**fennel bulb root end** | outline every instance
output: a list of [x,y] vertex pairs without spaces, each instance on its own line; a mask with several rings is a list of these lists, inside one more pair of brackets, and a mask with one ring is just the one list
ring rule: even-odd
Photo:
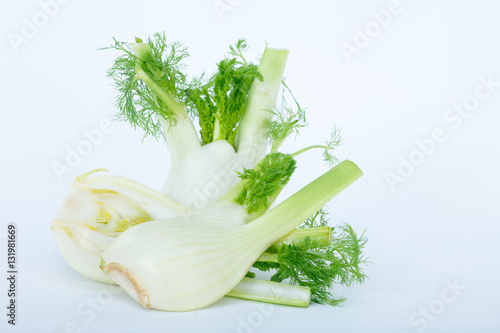
[[108,275],[111,279],[119,285],[134,299],[140,304],[148,309],[150,306],[149,295],[147,291],[143,286],[139,279],[128,269],[124,266],[117,263],[110,263],[108,264],[104,264],[102,268],[103,272]]

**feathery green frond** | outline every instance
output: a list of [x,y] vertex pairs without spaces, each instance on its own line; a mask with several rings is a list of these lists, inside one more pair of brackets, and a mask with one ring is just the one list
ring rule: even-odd
[[237,133],[237,125],[242,118],[249,90],[252,84],[255,79],[262,80],[263,78],[256,65],[248,64],[244,58],[243,53],[246,48],[246,42],[240,39],[235,46],[231,46],[229,55],[233,56],[223,60],[218,63],[218,71],[205,83],[199,85],[191,90],[189,96],[190,111],[198,116],[201,129],[201,135],[202,143],[205,144],[219,140],[225,140],[234,145],[235,138]]
[[333,150],[343,143],[342,142],[341,130],[337,128],[335,124],[334,123],[333,127],[330,140],[326,142],[326,147],[323,152],[323,159],[331,168],[339,162],[338,158],[332,154]]
[[306,220],[303,224],[298,227],[300,228],[307,228],[324,227],[328,226],[328,213],[324,208],[319,210],[318,210],[315,214]]
[[332,167],[336,165],[339,161],[336,156],[332,155],[332,151],[340,145],[342,144],[341,131],[334,125],[332,131],[330,140],[325,143],[325,145],[315,145],[309,146],[298,151],[291,155],[295,157],[303,153],[312,149],[323,149],[323,159],[327,164],[328,166]]
[[[294,96],[291,90],[286,84],[284,80],[282,82],[283,87],[282,96],[282,100],[280,109],[268,110],[274,114],[274,118],[266,119],[264,123],[268,130],[267,135],[271,148],[271,152],[276,152],[285,140],[292,134],[298,135],[299,129],[307,125],[306,124],[305,109],[302,108]],[[290,107],[287,101],[290,97],[293,101],[296,107]]]
[[239,39],[235,45],[230,45],[230,48],[229,55],[236,59],[238,64],[246,66],[248,64],[246,60],[243,55],[244,52],[248,50],[248,46],[245,39]]
[[[345,224],[332,230],[331,244],[325,247],[319,246],[307,236],[302,242],[294,244],[283,244],[277,251],[271,262],[257,262],[252,266],[262,271],[276,270],[270,280],[278,282],[288,279],[291,284],[310,287],[312,295],[312,300],[320,304],[338,305],[343,302],[346,298],[335,299],[330,290],[334,284],[338,284],[349,287],[356,283],[362,284],[366,278],[362,268],[367,262],[363,255],[363,250],[367,241],[363,233],[359,238],[350,225]],[[303,224],[302,227],[312,227],[323,226],[327,223],[325,210],[320,210]]]
[[235,200],[239,204],[246,208],[248,213],[257,212],[263,208],[267,209],[269,206],[269,199],[283,188],[288,182],[296,167],[296,162],[291,155],[280,153],[267,154],[264,159],[253,169],[245,169],[243,173],[238,173],[240,178],[247,181],[239,195]]
[[[179,42],[167,43],[165,33],[156,33],[143,44],[141,39],[136,38],[136,43],[130,43],[120,42],[114,39],[114,44],[104,49],[114,49],[122,52],[108,72],[108,76],[113,80],[115,86],[119,93],[115,103],[119,111],[118,119],[129,122],[135,128],[141,128],[144,132],[144,136],[150,135],[156,138],[162,136],[160,117],[171,123],[175,123],[175,115],[186,99],[185,93],[190,85],[184,73],[182,61],[188,56],[187,50]],[[171,97],[172,101],[168,106],[158,93],[158,89],[164,94]]]

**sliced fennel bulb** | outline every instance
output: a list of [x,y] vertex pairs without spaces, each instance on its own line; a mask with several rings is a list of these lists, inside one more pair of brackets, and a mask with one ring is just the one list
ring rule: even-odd
[[99,268],[99,261],[102,251],[119,235],[125,230],[132,226],[155,219],[171,217],[192,212],[190,209],[139,183],[123,177],[112,176],[92,175],[96,172],[105,170],[98,169],[77,177],[67,194],[51,224],[60,252],[71,267],[85,276],[102,282],[113,283]]
[[[127,230],[103,252],[101,266],[104,272],[120,285],[143,306],[167,311],[185,311],[197,309],[211,304],[231,291],[242,279],[253,264],[265,250],[296,227],[362,175],[358,167],[350,161],[344,161],[251,223],[232,224],[223,217],[217,220],[209,219],[202,214],[194,214],[141,224]],[[240,219],[244,220],[246,214],[242,209]]]

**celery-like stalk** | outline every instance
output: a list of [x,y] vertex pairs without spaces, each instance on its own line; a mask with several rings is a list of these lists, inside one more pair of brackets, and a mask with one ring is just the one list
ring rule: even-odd
[[280,248],[283,244],[296,244],[302,242],[307,238],[314,243],[315,247],[321,247],[328,246],[331,241],[331,227],[316,227],[314,228],[300,229],[296,229],[291,232],[273,244],[271,248],[276,249]]
[[239,126],[239,133],[237,139],[237,151],[256,163],[261,160],[266,153],[267,145],[267,135],[268,129],[265,125],[265,121],[270,119],[274,116],[272,112],[275,107],[280,88],[285,67],[288,56],[288,50],[278,49],[266,48],[261,59],[259,66],[259,70],[263,77],[263,81],[255,80],[250,90],[244,114]]
[[[345,160],[294,194],[286,200],[256,220],[251,224],[264,225],[267,230],[266,237],[268,240],[267,248],[286,234],[292,229],[298,226],[314,213],[324,206],[333,198],[362,176],[362,171],[351,161]],[[275,223],[268,223],[273,220]]]
[[[149,88],[152,92],[167,108],[173,115],[172,119],[167,120],[163,114],[157,114],[160,121],[173,162],[177,161],[184,156],[200,147],[199,139],[195,129],[188,115],[186,107],[181,104],[179,100],[157,84],[155,81],[155,76],[161,77],[163,73],[151,70],[149,75],[141,67],[141,61],[145,63],[147,68],[147,63],[153,59],[152,51],[150,45],[145,43],[136,43],[131,45],[138,58],[138,63],[135,69],[138,79],[142,80]],[[161,104],[157,107],[161,110]]]
[[306,307],[310,304],[311,294],[310,288],[291,285],[286,283],[281,283],[269,281],[248,278],[244,278],[225,296],[269,303],[301,307]]

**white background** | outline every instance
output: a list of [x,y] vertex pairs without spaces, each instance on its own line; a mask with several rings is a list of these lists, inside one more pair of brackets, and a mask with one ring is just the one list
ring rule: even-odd
[[[1,167],[0,178],[2,273],[5,268],[5,232],[7,223],[17,223],[19,242],[18,320],[16,328],[6,324],[7,285],[3,273],[0,277],[1,332],[61,332],[75,324],[77,332],[305,332],[492,332],[499,329],[500,156],[500,86],[460,123],[445,118],[453,104],[472,102],[482,76],[500,82],[500,1],[401,1],[400,9],[380,31],[372,30],[370,41],[348,60],[341,50],[342,43],[354,45],[357,29],[376,28],[371,12],[387,9],[389,1],[163,1],[68,1],[19,46],[10,42],[14,35],[23,37],[22,28],[43,10],[37,1],[1,1],[0,16],[1,95],[0,102]],[[111,43],[113,37],[131,42],[134,36],[145,37],[157,31],[165,31],[170,39],[184,42],[193,56],[188,60],[189,73],[212,72],[229,45],[239,38],[247,38],[251,48],[249,56],[255,60],[266,44],[291,50],[285,74],[299,101],[308,109],[308,126],[297,140],[288,142],[283,149],[290,152],[327,139],[333,121],[342,128],[346,145],[338,150],[338,157],[354,160],[364,171],[366,176],[329,204],[333,226],[346,221],[359,231],[365,229],[369,240],[366,252],[372,263],[366,270],[370,280],[362,286],[333,291],[348,298],[346,305],[334,308],[315,304],[305,309],[278,306],[256,307],[256,303],[226,298],[203,310],[185,313],[169,313],[142,309],[124,293],[116,294],[92,311],[88,303],[94,298],[109,294],[108,287],[78,275],[61,259],[49,224],[73,179],[79,174],[103,166],[113,174],[127,176],[159,189],[169,167],[169,156],[163,145],[148,138],[141,144],[141,134],[123,123],[114,123],[114,129],[82,162],[59,180],[53,170],[53,162],[64,163],[68,146],[73,148],[84,139],[82,131],[98,128],[100,120],[113,117],[114,90],[105,74],[116,53],[96,50]],[[397,174],[401,159],[422,157],[415,141],[428,139],[440,127],[447,137],[415,170],[392,188],[386,180],[388,171]],[[283,196],[290,194],[326,170],[317,151],[299,157],[299,168]],[[467,287],[453,293],[445,281]],[[230,8],[219,14],[214,5],[223,3]]]

